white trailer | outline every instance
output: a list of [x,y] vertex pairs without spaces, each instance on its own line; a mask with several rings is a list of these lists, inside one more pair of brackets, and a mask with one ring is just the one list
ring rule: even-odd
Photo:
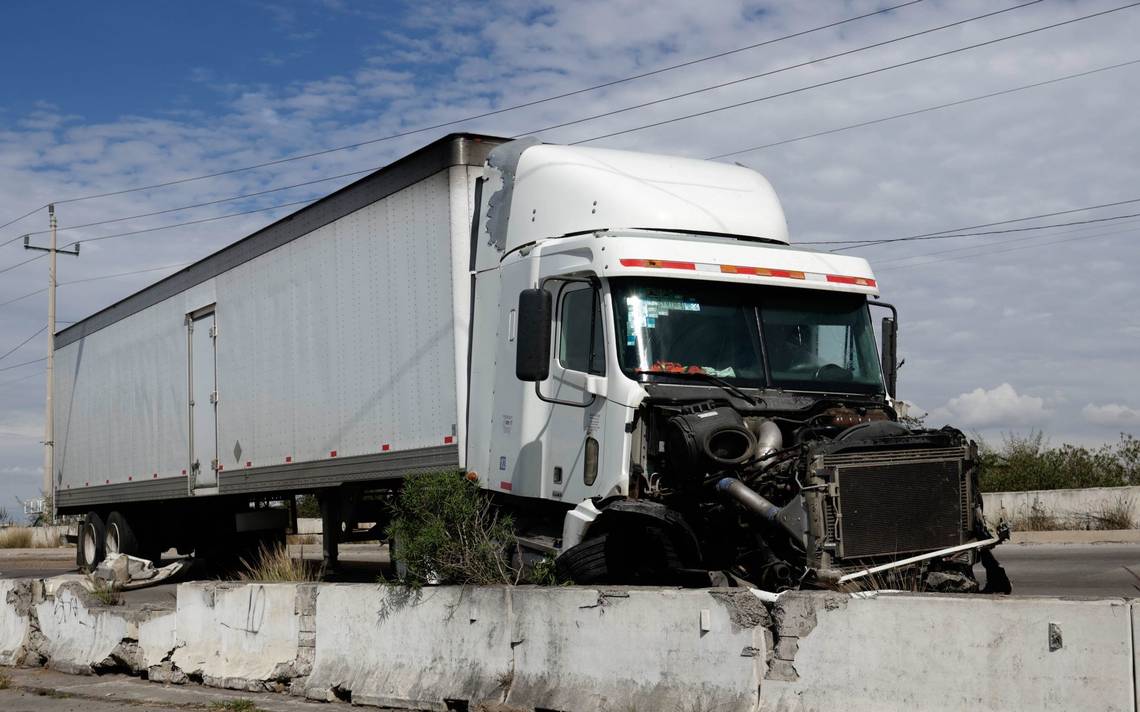
[[878,297],[878,285],[865,259],[791,248],[780,202],[764,177],[744,167],[672,157],[455,134],[436,142],[57,334],[55,501],[61,512],[86,514],[78,558],[89,567],[108,549],[147,554],[169,545],[202,551],[284,529],[283,509],[263,506],[311,490],[321,497],[327,557],[335,559],[337,541],[352,537],[357,522],[380,519],[368,495],[418,471],[463,470],[528,523],[527,543],[556,556],[566,577],[581,581],[676,581],[705,570],[728,570],[772,587],[839,579],[845,570],[920,555],[924,565],[968,578],[977,550],[986,564],[992,540],[979,513],[976,449],[957,431],[912,431],[899,424],[893,405],[895,316],[884,319],[884,354],[877,355],[869,309]]

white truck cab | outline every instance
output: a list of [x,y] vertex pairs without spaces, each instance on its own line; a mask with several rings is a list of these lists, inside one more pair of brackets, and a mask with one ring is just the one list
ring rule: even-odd
[[839,578],[845,567],[991,539],[977,513],[976,452],[959,431],[913,432],[899,424],[893,406],[895,315],[883,322],[887,347],[880,362],[869,307],[878,297],[878,283],[865,259],[793,248],[777,194],[762,175],[741,166],[604,149],[547,145],[529,139],[503,144],[490,153],[478,191],[473,233],[473,298],[466,468],[487,489],[513,499],[544,500],[563,516],[548,538],[564,574],[577,581],[674,580],[696,570],[722,568],[778,589],[807,576]]

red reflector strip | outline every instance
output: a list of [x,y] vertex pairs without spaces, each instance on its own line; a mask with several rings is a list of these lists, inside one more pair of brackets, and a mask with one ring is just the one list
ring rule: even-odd
[[293,456],[286,456],[285,459],[285,463],[291,463],[293,458],[291,457]]
[[386,451],[385,452],[390,450],[390,445],[388,444],[383,444],[382,447],[382,451]]
[[454,437],[452,436],[445,436],[443,440],[444,444],[450,444],[454,442]]
[[508,481],[501,481],[499,484],[500,488],[507,491],[512,491],[512,483]]
[[875,288],[878,284],[871,278],[842,275],[811,273],[802,271],[742,265],[731,265],[634,258],[622,258],[620,264],[626,267],[675,269],[705,271],[718,271],[725,274],[738,274],[754,276],[801,280],[827,281],[828,282]]
[[133,476],[128,476],[128,481],[133,481]]
[[774,277],[803,280],[806,279],[805,273],[800,271],[756,267],[729,265],[720,265],[720,272],[725,273],[744,274],[757,276]]
[[184,469],[182,470],[181,471],[181,475],[185,476],[187,473],[188,472]]
[[156,473],[155,472],[152,478],[153,479],[154,479],[158,477],[158,474]]
[[630,267],[660,268],[673,269],[696,270],[696,264],[692,262],[662,260],[642,259],[628,259],[624,258],[619,260],[623,266]]
[[251,461],[246,461],[245,466],[246,467],[248,468],[252,466],[252,465]]
[[826,278],[828,282],[857,285],[859,286],[876,287],[876,282],[874,279],[859,277],[840,275],[834,275],[828,274]]
[[337,457],[337,452],[336,450],[332,450],[331,452],[330,450],[330,457],[334,457],[333,458]]

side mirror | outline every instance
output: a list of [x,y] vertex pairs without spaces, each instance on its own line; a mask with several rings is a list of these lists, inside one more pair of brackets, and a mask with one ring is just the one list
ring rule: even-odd
[[881,362],[887,391],[890,396],[896,397],[898,363],[897,358],[897,340],[898,326],[896,317],[883,317],[881,333],[882,337]]
[[522,381],[540,382],[548,379],[550,368],[552,311],[552,294],[544,289],[525,289],[519,295],[516,364],[516,377]]

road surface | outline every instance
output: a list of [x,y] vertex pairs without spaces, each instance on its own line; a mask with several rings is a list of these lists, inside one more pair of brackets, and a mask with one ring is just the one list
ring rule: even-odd
[[[1140,597],[1140,543],[1064,544],[1007,544],[994,549],[996,557],[1005,568],[1013,584],[1014,594],[1037,596]],[[73,549],[38,549],[0,550],[0,577],[45,577],[75,571]],[[342,567],[329,579],[346,582],[375,582],[387,569],[387,549],[377,545],[343,545],[341,549]],[[126,593],[128,602],[155,603],[173,601],[174,583]],[[320,558],[320,546],[306,545],[303,551],[294,544],[293,553],[308,558]],[[976,570],[979,576],[984,575],[980,566]]]

